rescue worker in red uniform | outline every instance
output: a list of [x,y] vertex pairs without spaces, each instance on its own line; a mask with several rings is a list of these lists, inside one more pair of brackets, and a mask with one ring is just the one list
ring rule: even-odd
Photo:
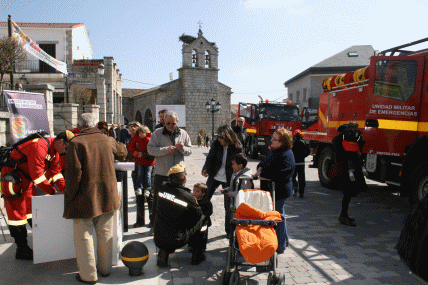
[[18,164],[17,168],[13,168],[5,166],[1,168],[1,191],[8,217],[8,225],[11,235],[15,240],[17,247],[15,259],[33,260],[33,251],[28,245],[26,224],[32,225],[32,196],[37,195],[36,186],[51,196],[57,192],[53,185],[57,186],[59,192],[64,192],[65,182],[59,162],[60,154],[66,153],[68,142],[74,135],[69,131],[58,134],[55,138],[47,137],[42,137],[33,139],[25,142],[17,146],[17,149],[12,150],[10,157]]

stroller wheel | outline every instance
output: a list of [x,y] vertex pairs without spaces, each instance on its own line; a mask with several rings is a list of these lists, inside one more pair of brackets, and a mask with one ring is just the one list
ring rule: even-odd
[[228,285],[230,280],[231,274],[232,273],[225,270],[223,270],[221,274],[221,279],[220,281],[222,285]]
[[277,279],[274,273],[273,272],[269,272],[267,281],[267,285],[275,285],[277,280],[275,279]]
[[281,276],[280,274],[276,281],[276,284],[279,285],[285,285],[285,276],[283,273]]
[[238,285],[240,280],[240,276],[239,271],[235,269],[231,274],[229,285]]

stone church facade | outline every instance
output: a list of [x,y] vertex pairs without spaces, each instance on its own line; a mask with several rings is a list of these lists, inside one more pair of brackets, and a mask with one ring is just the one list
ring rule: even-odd
[[123,89],[122,111],[126,121],[138,121],[152,129],[156,123],[156,105],[185,105],[186,121],[186,127],[184,128],[190,136],[193,144],[196,144],[197,135],[202,129],[211,136],[212,122],[212,113],[206,111],[205,104],[212,99],[221,103],[221,110],[215,113],[214,127],[215,131],[219,126],[229,124],[230,120],[231,88],[219,82],[218,81],[218,48],[215,43],[210,42],[204,38],[201,30],[199,30],[197,39],[191,36],[184,36],[182,48],[182,67],[178,68],[179,74],[179,78],[151,89],[143,90]]

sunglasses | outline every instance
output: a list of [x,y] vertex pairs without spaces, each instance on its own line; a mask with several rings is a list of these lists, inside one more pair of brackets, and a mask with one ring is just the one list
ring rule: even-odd
[[173,126],[178,124],[176,123],[168,122],[164,123],[169,126],[169,125],[173,125]]
[[243,121],[237,121],[240,122],[245,122]]
[[217,138],[220,139],[224,140],[226,138],[224,136],[218,135]]

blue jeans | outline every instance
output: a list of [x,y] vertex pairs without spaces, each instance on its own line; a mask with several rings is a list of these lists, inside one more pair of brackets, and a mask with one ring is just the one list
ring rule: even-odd
[[232,226],[230,223],[232,219],[233,217],[234,219],[234,213],[231,207],[230,201],[232,201],[228,199],[232,199],[229,196],[225,195],[224,194],[224,199],[225,217],[225,230],[227,234],[229,234],[232,228]]
[[147,190],[145,189],[151,190],[151,177],[153,166],[146,166],[136,165],[137,167],[137,183],[136,181],[137,187],[135,188],[140,188],[143,190]]
[[286,224],[285,209],[285,201],[286,199],[287,198],[275,201],[275,210],[279,212],[281,216],[281,217],[284,221],[283,222],[279,222],[277,223],[276,232],[278,240],[278,251],[282,251],[286,249],[286,244],[289,240]]

